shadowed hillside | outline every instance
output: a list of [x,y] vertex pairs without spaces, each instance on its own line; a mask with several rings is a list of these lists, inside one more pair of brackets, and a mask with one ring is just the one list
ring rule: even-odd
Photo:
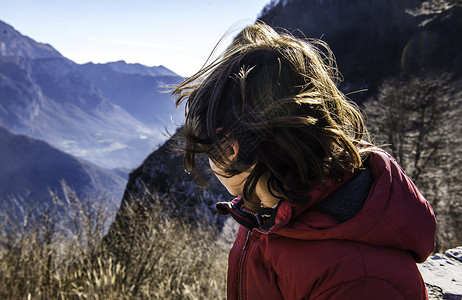
[[25,199],[45,199],[49,197],[49,191],[58,193],[61,189],[61,180],[67,182],[76,193],[82,196],[107,194],[108,202],[112,202],[113,210],[118,203],[124,190],[126,179],[110,170],[104,169],[81,159],[76,158],[53,147],[45,142],[22,135],[16,135],[4,128],[0,127],[0,178],[0,198],[3,203],[10,197],[18,196]]

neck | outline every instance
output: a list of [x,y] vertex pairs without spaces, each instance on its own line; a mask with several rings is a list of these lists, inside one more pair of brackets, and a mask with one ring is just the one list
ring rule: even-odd
[[266,180],[264,180],[260,179],[256,187],[256,188],[255,192],[261,203],[261,206],[266,207],[273,207],[279,203],[280,199],[273,196],[269,191],[267,184],[262,182],[266,182]]

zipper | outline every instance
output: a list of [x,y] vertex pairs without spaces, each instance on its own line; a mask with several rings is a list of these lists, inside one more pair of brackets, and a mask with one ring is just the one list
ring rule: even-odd
[[255,218],[256,221],[258,226],[256,227],[260,227],[261,225],[260,219],[258,217],[257,213],[255,213],[249,210],[242,206],[241,206],[240,210],[251,215]]
[[252,230],[250,230],[247,234],[247,236],[246,241],[244,245],[242,254],[239,267],[238,287],[238,299],[243,299],[243,288],[244,264],[246,257],[247,247],[249,243],[250,239],[252,235]]

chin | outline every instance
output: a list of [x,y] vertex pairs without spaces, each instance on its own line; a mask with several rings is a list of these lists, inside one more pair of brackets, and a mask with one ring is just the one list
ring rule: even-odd
[[228,189],[228,191],[232,196],[236,197],[242,194],[236,192],[230,191]]
[[242,191],[239,191],[227,189],[230,194],[235,197],[240,196],[238,195],[242,195]]

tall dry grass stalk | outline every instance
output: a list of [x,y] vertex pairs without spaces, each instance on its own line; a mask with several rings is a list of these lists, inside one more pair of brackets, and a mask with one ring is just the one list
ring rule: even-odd
[[67,189],[62,197],[52,194],[49,201],[25,205],[14,199],[0,213],[0,299],[225,299],[225,294],[227,254],[229,245],[220,240],[218,232],[205,223],[197,223],[175,215],[174,211],[170,210],[161,204],[167,200],[157,196],[150,196],[149,205],[142,205],[143,201],[133,201],[138,204],[124,209],[124,226],[113,226],[109,237],[103,241],[103,237],[113,216],[105,209],[105,197],[91,198],[84,201]]

